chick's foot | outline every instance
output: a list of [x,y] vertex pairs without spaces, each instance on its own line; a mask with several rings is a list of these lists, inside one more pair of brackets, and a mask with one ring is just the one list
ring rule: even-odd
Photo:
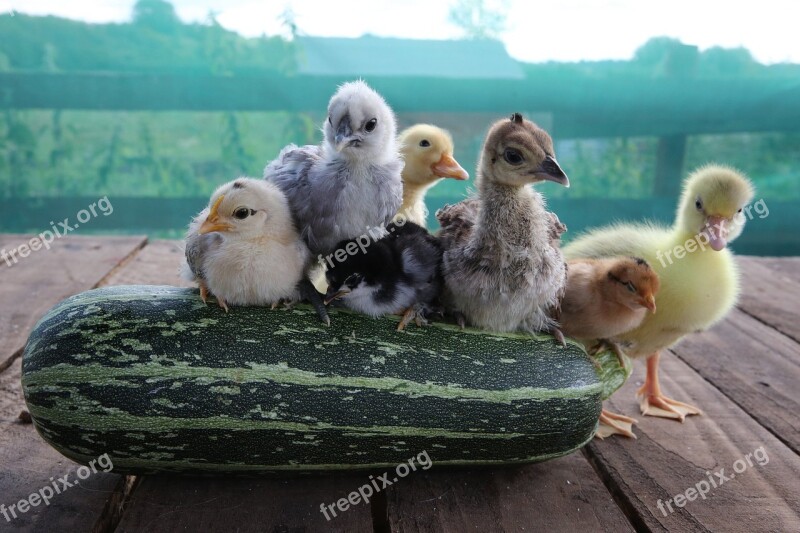
[[207,301],[209,294],[208,288],[206,287],[205,283],[201,281],[199,284],[200,296],[203,302],[207,304]]
[[323,301],[323,297],[317,290],[313,284],[308,278],[303,278],[297,285],[297,291],[299,292],[301,299],[310,303],[315,310],[320,321],[327,326],[330,326],[330,318]]
[[600,339],[595,345],[588,350],[588,354],[595,358],[600,353],[607,350],[611,350],[615,354],[618,359],[619,363],[622,368],[625,368],[625,363],[624,354],[619,344],[607,339]]
[[639,423],[636,419],[619,414],[603,409],[600,416],[600,421],[598,429],[594,438],[604,439],[610,436],[617,434],[630,438],[637,439],[636,435],[632,431],[632,425]]
[[402,317],[397,327],[397,331],[403,331],[408,324],[413,320],[419,328],[428,324],[428,318],[430,310],[424,304],[417,304],[408,308],[402,315]]
[[216,298],[219,306],[224,309],[227,314],[229,312],[229,308],[227,304],[224,299],[218,296]]
[[661,391],[658,376],[658,365],[660,354],[657,352],[647,359],[647,371],[644,383],[637,391],[637,397],[640,401],[640,408],[643,415],[674,419],[683,422],[686,416],[702,414],[702,411],[695,406],[666,397]]

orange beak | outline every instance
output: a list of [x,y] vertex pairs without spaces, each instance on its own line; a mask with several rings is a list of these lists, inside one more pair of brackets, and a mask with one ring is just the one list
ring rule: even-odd
[[654,314],[656,313],[656,307],[655,300],[654,296],[651,294],[644,298],[641,303]]
[[445,153],[444,152],[438,162],[434,163],[431,168],[435,175],[444,178],[451,178],[459,180],[465,180],[469,178],[469,174],[463,169],[453,157]]
[[219,232],[228,231],[231,229],[231,225],[220,221],[218,211],[219,206],[223,200],[224,195],[221,195],[212,206],[207,219],[202,224],[198,232],[200,235],[212,232]]

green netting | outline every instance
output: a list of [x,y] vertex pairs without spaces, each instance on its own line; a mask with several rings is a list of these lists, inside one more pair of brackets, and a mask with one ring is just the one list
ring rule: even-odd
[[[301,37],[289,41],[278,37],[245,38],[222,28],[212,17],[208,24],[183,24],[161,1],[139,1],[133,22],[124,24],[91,24],[52,17],[0,14],[0,232],[42,231],[55,218],[68,216],[106,195],[115,207],[114,216],[102,217],[81,231],[179,236],[190,216],[201,208],[216,185],[240,175],[259,176],[265,164],[287,143],[318,143],[328,99],[341,82],[361,76],[386,97],[403,127],[419,122],[432,122],[453,132],[457,158],[472,174],[487,125],[497,118],[519,110],[549,130],[555,138],[557,157],[574,185],[568,190],[547,183],[540,187],[573,236],[582,229],[622,218],[652,218],[670,221],[681,179],[689,170],[710,161],[736,166],[751,177],[771,214],[753,220],[736,247],[739,252],[782,255],[800,254],[800,240],[794,231],[800,199],[800,65],[761,65],[744,50],[713,48],[702,52],[672,39],[656,38],[642,46],[631,61],[527,64],[511,59],[500,42],[488,40],[416,41],[368,36],[357,39]],[[445,181],[429,192],[430,210],[464,197],[471,182]]]

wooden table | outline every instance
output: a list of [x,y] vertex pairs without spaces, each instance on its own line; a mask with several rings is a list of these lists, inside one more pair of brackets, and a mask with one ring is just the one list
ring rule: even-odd
[[[369,504],[357,505],[328,522],[320,511],[320,504],[333,502],[368,482],[366,473],[295,479],[207,479],[126,476],[101,472],[8,522],[0,513],[0,531],[365,531],[748,531],[800,531],[800,258],[741,258],[744,294],[738,308],[719,326],[689,338],[661,359],[666,393],[702,406],[706,414],[678,422],[639,416],[634,391],[643,378],[643,364],[637,363],[634,375],[610,403],[613,410],[639,417],[638,440],[615,438],[591,443],[581,453],[544,463],[504,469],[440,470],[413,473],[387,489]],[[38,250],[10,267],[0,261],[0,294],[2,298],[0,364],[0,504],[12,505],[77,467],[43,442],[32,427],[17,418],[25,407],[20,388],[21,351],[34,322],[51,306],[66,296],[97,286],[134,283],[181,284],[176,272],[182,253],[179,241],[148,241],[143,237],[75,237],[55,241],[51,250]],[[675,499],[711,476],[717,481],[720,470],[728,480],[694,501]],[[19,235],[0,235],[0,248],[11,249],[29,238]],[[749,453],[753,464],[731,477]]]

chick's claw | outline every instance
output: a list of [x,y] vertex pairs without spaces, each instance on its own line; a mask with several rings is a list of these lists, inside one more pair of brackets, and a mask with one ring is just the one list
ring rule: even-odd
[[316,289],[311,281],[307,278],[303,278],[296,286],[302,300],[310,302],[315,310],[320,321],[327,326],[330,326],[330,319],[321,294]]
[[418,327],[422,327],[428,325],[428,321],[427,316],[429,312],[428,308],[422,305],[418,304],[407,309],[402,315],[402,317],[397,327],[397,331],[403,331],[408,324],[413,319]]

